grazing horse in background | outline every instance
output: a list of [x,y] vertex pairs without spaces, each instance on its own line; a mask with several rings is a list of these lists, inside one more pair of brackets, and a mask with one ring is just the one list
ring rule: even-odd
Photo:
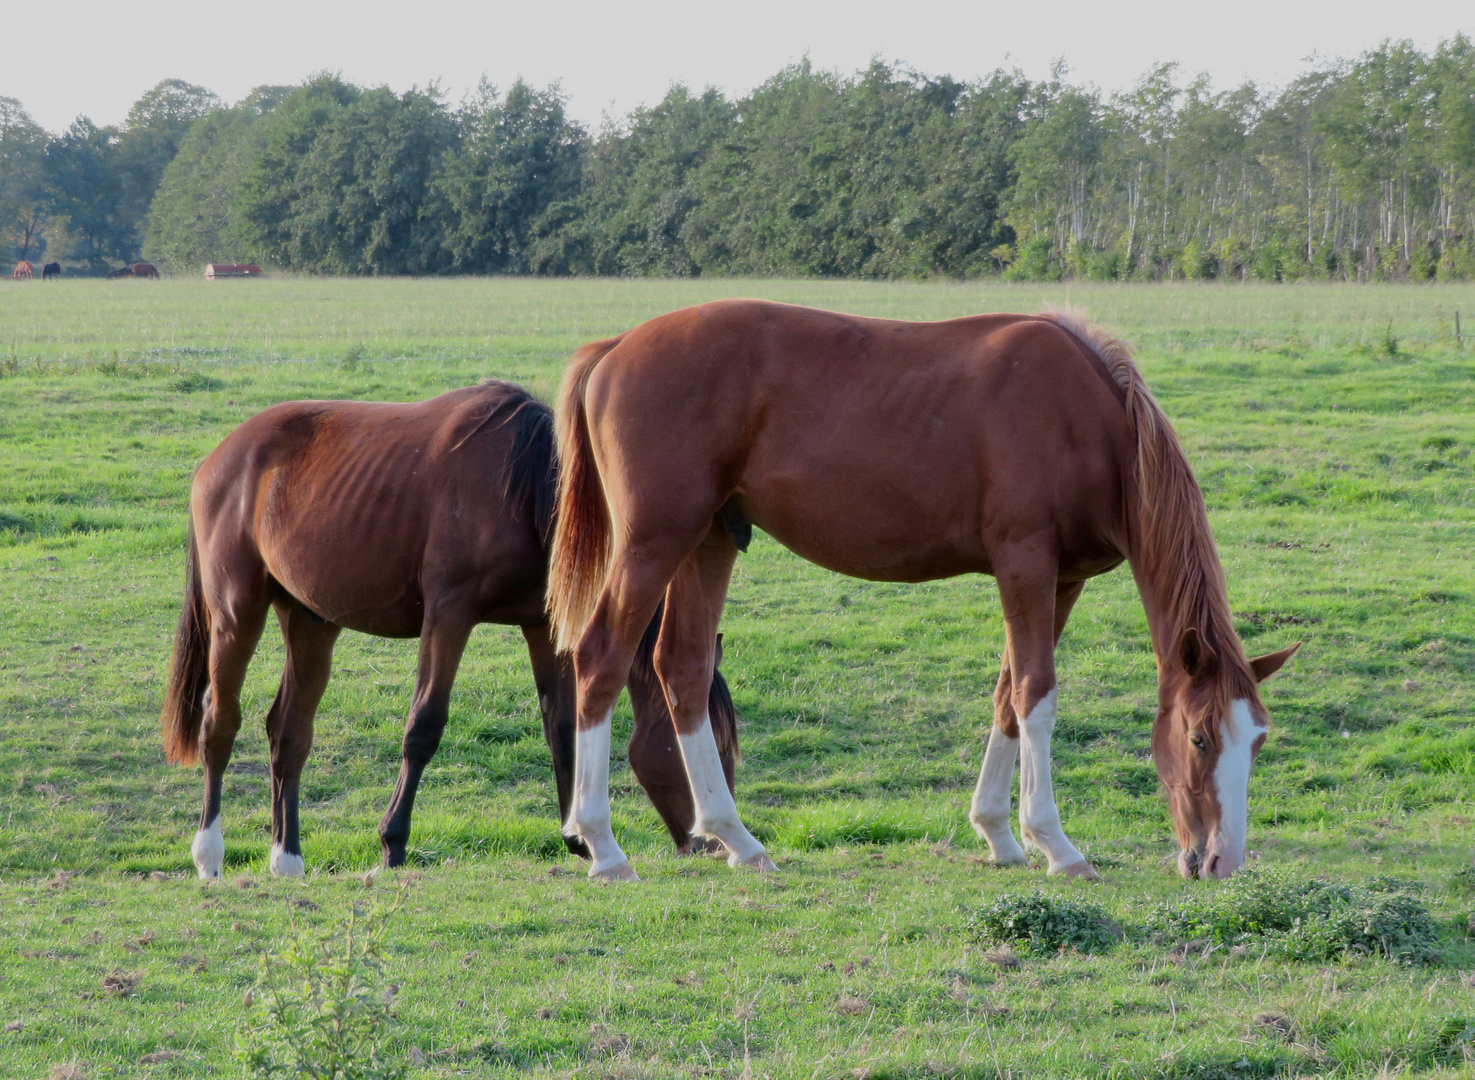
[[28,261],[22,260],[16,264],[12,276],[13,280],[31,280],[33,277],[33,265]]
[[578,742],[572,822],[593,853],[592,877],[636,879],[611,830],[606,795],[611,710],[646,625],[665,599],[655,663],[671,706],[697,806],[697,831],[721,840],[733,865],[773,868],[763,846],[744,828],[719,768],[718,746],[704,703],[716,632],[736,554],[733,523],[756,524],[796,553],[831,570],[872,580],[917,582],[979,572],[997,577],[1007,634],[992,729],[969,816],[998,863],[1022,863],[1026,857],[1010,828],[1010,788],[1020,754],[1020,831],[1056,874],[1094,877],[1094,869],[1062,831],[1051,784],[1050,742],[1057,715],[1054,648],[1086,580],[1129,560],[1144,604],[1159,671],[1159,704],[1151,743],[1181,843],[1181,873],[1228,877],[1244,860],[1248,774],[1269,725],[1257,688],[1296,648],[1250,660],[1237,637],[1202,495],[1177,438],[1123,345],[1066,316],[987,315],[929,324],[870,319],[753,300],[731,300],[674,312],[579,351],[568,366],[557,410],[562,477],[549,597],[560,649],[574,648],[578,696]]
[[158,270],[153,264],[144,262],[133,263],[130,269],[133,277],[145,279],[159,279],[160,275]]
[[[472,628],[484,622],[518,625],[526,640],[557,784],[562,821],[568,814],[572,790],[575,700],[572,663],[553,649],[543,598],[557,482],[551,411],[515,385],[491,381],[419,403],[293,402],[266,409],[230,434],[199,468],[192,485],[187,584],[162,718],[167,757],[176,763],[205,758],[204,808],[191,851],[201,878],[220,876],[224,851],[220,818],[221,782],[241,720],[239,693],[269,609],[274,608],[286,643],[285,674],[265,722],[270,745],[272,812],[270,870],[278,875],[303,873],[297,813],[300,776],[311,746],[314,715],[329,678],[332,649],[342,627],[385,637],[420,637],[419,669],[403,742],[403,761],[392,800],[379,828],[385,866],[404,863],[415,791],[445,727],[452,683]],[[650,667],[656,632],[653,626],[630,679],[635,722],[629,761],[681,851],[706,848],[692,839],[695,810],[661,688]],[[729,785],[737,749],[736,720],[724,680],[715,672],[704,698],[715,713]],[[587,855],[583,842],[569,835],[569,850]]]
[[42,274],[43,281],[60,276],[62,271],[61,266],[57,261],[44,264]]
[[131,266],[124,266],[119,268],[107,271],[105,275],[105,280],[114,280],[124,278],[131,278],[133,275],[133,270]]

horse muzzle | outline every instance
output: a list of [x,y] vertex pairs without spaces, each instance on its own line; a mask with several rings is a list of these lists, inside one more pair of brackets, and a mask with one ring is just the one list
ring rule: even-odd
[[1236,856],[1221,852],[1194,848],[1180,851],[1177,862],[1180,875],[1186,880],[1231,877],[1243,864],[1244,860],[1243,855]]

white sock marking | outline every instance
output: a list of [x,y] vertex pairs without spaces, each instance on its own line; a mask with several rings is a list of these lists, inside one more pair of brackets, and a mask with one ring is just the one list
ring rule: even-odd
[[273,844],[270,852],[269,867],[271,875],[295,878],[305,878],[305,864],[302,856],[289,854],[279,845]]
[[200,879],[206,880],[219,878],[222,872],[224,848],[220,817],[218,814],[205,829],[198,830],[191,845],[191,853]]
[[574,793],[569,819],[565,826],[565,835],[579,835],[588,846],[592,857],[591,877],[628,861],[612,833],[608,783],[612,717],[612,710],[597,726],[577,731]]
[[991,731],[971,806],[970,819],[978,835],[988,843],[992,862],[1004,864],[1024,863],[1025,855],[1010,828],[1011,789],[1020,740],[1008,736],[996,725]]
[[708,716],[704,716],[700,727],[690,735],[677,734],[696,806],[697,818],[693,831],[696,835],[716,837],[729,851],[728,865],[735,867],[764,852],[764,846],[753,837],[741,822],[723,770],[720,755]]
[[1068,839],[1061,828],[1058,809],[1052,793],[1050,742],[1057,715],[1057,690],[1053,688],[1021,722],[1020,803],[1021,830],[1026,844],[1045,854],[1051,872],[1084,861],[1084,857]]
[[1211,832],[1205,858],[1218,857],[1216,872],[1221,876],[1229,876],[1243,864],[1247,832],[1247,809],[1248,784],[1252,763],[1254,742],[1268,730],[1258,725],[1246,700],[1237,699],[1232,702],[1229,715],[1221,723],[1221,747],[1214,774],[1214,779],[1220,811],[1219,827]]

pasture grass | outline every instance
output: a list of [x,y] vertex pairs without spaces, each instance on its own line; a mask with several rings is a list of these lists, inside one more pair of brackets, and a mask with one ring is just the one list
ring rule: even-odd
[[526,657],[515,630],[480,627],[461,667],[448,732],[416,803],[411,898],[386,940],[397,997],[394,1051],[425,1058],[411,1075],[894,1077],[1363,1075],[1468,1071],[1475,1023],[1472,862],[1475,678],[1475,361],[1453,335],[1454,311],[1470,326],[1475,287],[1073,287],[776,282],[278,281],[65,282],[0,288],[0,1074],[189,1077],[224,1070],[261,954],[286,941],[288,921],[327,926],[362,896],[396,769],[415,646],[345,634],[302,789],[307,884],[266,879],[267,776],[262,717],[280,676],[281,646],[268,632],[246,686],[247,717],[225,788],[226,881],[208,888],[188,880],[200,775],[164,765],[155,726],[180,592],[187,485],[193,466],[234,426],[269,403],[303,397],[414,400],[491,375],[521,381],[547,398],[571,348],[677,306],[725,295],[752,295],[911,319],[1073,304],[1125,334],[1183,438],[1205,489],[1240,631],[1253,654],[1303,639],[1303,651],[1265,689],[1275,726],[1251,783],[1251,841],[1259,863],[1357,886],[1389,875],[1421,885],[1446,962],[1413,966],[1355,954],[1317,963],[1134,932],[1105,952],[1002,954],[969,938],[968,921],[982,906],[1033,895],[1096,905],[1128,931],[1164,905],[1218,890],[1173,876],[1171,830],[1147,750],[1156,690],[1145,621],[1125,570],[1090,584],[1061,643],[1055,783],[1066,830],[1107,872],[1096,887],[985,867],[966,819],[1003,635],[988,578],[905,586],[841,579],[803,563],[761,535],[739,563],[724,624],[725,667],[743,722],[738,805],[784,870],[768,880],[668,854],[664,831],[622,764],[612,774],[616,830],[647,883],[636,889],[593,887],[563,850]]

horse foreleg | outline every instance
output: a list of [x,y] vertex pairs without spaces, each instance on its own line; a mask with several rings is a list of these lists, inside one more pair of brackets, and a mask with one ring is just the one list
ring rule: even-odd
[[[551,755],[559,808],[560,824],[568,820],[573,794],[575,757],[576,695],[572,661],[568,656],[558,654],[546,625],[521,627],[528,648],[546,741]],[[586,859],[591,858],[588,847],[579,836],[564,833],[563,839],[570,853]]]
[[312,746],[314,715],[329,678],[333,646],[341,628],[322,620],[295,601],[283,601],[276,606],[286,648],[286,661],[281,683],[266,722],[271,758],[272,792],[272,842],[269,860],[270,873],[280,876],[303,877],[305,870],[301,849],[298,816],[300,776]]
[[421,637],[416,686],[402,742],[402,764],[391,801],[379,827],[383,866],[394,867],[404,864],[415,796],[423,771],[437,749],[447,721],[449,697],[461,657],[474,624],[470,618],[439,612],[427,597],[425,622]]
[[1062,590],[1057,583],[1054,558],[1023,557],[1011,562],[1000,560],[998,578],[1008,636],[1008,660],[1012,685],[1012,708],[1020,723],[1020,825],[1025,843],[1045,854],[1050,874],[1095,877],[1095,870],[1064,834],[1053,794],[1050,743],[1058,712],[1054,654],[1060,623],[1057,599]]
[[[970,818],[976,831],[989,845],[992,863],[1015,865],[1026,863],[1025,853],[1013,834],[1010,825],[1011,793],[1014,771],[1018,756],[1020,735],[1018,717],[1014,710],[1014,688],[1007,648],[994,694],[994,721],[972,803]],[[1052,648],[1057,645],[1072,609],[1083,588],[1083,581],[1057,584]]]
[[1019,728],[1012,704],[1012,682],[1007,657],[1003,661],[994,697],[995,716],[971,806],[970,819],[976,831],[988,844],[992,863],[1016,865],[1026,863],[1025,853],[1013,834],[1010,823],[1011,791],[1019,747]]

